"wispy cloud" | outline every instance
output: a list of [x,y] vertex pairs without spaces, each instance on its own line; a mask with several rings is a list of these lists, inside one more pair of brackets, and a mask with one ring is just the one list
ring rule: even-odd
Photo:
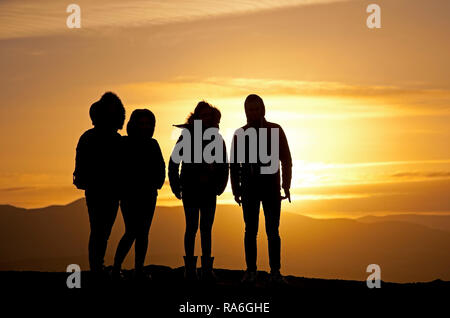
[[[241,99],[250,92],[257,92],[270,104],[282,106],[270,113],[289,120],[333,118],[337,119],[360,118],[371,118],[407,116],[450,115],[450,91],[425,88],[393,86],[349,84],[340,82],[318,81],[305,81],[264,78],[237,78],[215,77],[200,78],[192,77],[178,77],[171,80],[158,82],[141,82],[124,84],[119,88],[133,98],[133,103],[144,103],[171,102],[199,96],[205,98],[211,96],[220,101],[236,99]],[[288,117],[283,111],[289,111]],[[291,112],[294,107],[297,112]],[[410,100],[416,102],[411,105]],[[437,132],[430,129],[429,132]]]
[[412,172],[399,172],[392,175],[392,177],[399,178],[449,178],[450,176],[450,171],[436,171],[428,172],[418,171],[414,171]]
[[337,96],[366,97],[402,97],[409,96],[438,97],[447,100],[450,95],[450,91],[445,89],[414,88],[391,85],[364,85],[325,81],[306,81],[266,78],[237,78],[215,77],[202,78],[190,77],[178,77],[171,80],[163,82],[142,82],[125,84],[126,87],[145,88],[152,86],[177,85],[181,86],[184,85],[193,87],[201,85],[206,85],[217,88],[222,95],[231,97],[238,96],[249,91],[259,90],[269,95],[298,96],[329,96],[333,97]]
[[[348,1],[349,0],[230,0],[226,1],[218,0],[182,0],[160,1],[143,1],[135,0],[131,1],[105,0],[90,1],[86,0],[79,0],[75,2],[81,7],[82,19],[82,29],[88,30],[111,27],[133,27],[145,25],[158,25],[177,22],[182,22],[233,14],[239,14],[287,7]],[[1,1],[0,6],[0,39],[35,36],[40,36],[59,33],[67,30],[65,23],[67,17],[66,6],[70,4],[55,0],[28,1],[22,0],[15,0],[13,1]]]
[[[258,79],[240,78],[206,78],[203,82],[214,85],[223,86],[246,91],[257,88],[265,91],[269,93],[284,95],[305,95],[338,96],[361,96],[365,97],[370,96],[384,96],[421,95],[433,95],[437,94],[441,96],[447,96],[450,92],[447,90],[408,88],[391,85],[356,85],[337,82],[319,81],[304,81],[262,78]],[[179,78],[178,82],[195,82],[198,80],[186,78]]]
[[317,170],[334,169],[341,169],[373,167],[386,166],[411,165],[421,164],[422,165],[447,164],[450,164],[450,159],[445,159],[441,160],[425,160],[395,161],[390,161],[368,162],[346,163],[319,163],[321,162],[313,163],[304,163],[298,160],[297,164],[302,165],[306,165],[308,170],[312,170],[313,171]]
[[294,202],[293,206],[297,206],[296,212],[300,212],[311,216],[318,215],[334,215],[345,216],[354,215],[354,216],[380,212],[391,213],[413,213],[432,212],[437,213],[450,211],[450,202],[447,195],[450,189],[450,183],[449,179],[428,179],[426,180],[403,180],[403,182],[387,182],[366,184],[344,185],[338,185],[305,189],[293,189],[293,195],[323,195],[325,198],[331,195],[344,194],[350,196],[346,198],[339,197],[315,200],[314,199],[305,197],[303,201]]
[[33,187],[12,187],[8,188],[4,188],[0,189],[0,192],[14,192],[28,190],[33,189]]

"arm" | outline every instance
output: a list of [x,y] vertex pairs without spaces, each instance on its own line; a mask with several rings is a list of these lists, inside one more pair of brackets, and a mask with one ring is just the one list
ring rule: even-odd
[[157,156],[157,172],[156,177],[157,175],[157,181],[156,183],[157,189],[161,189],[164,183],[165,179],[165,164],[164,160],[159,144],[156,140],[154,140],[156,156]]
[[292,175],[292,160],[290,151],[287,139],[285,134],[282,128],[280,126],[280,157],[282,172],[282,187],[285,193],[286,198],[288,198],[290,203],[290,190]]
[[222,163],[218,163],[218,176],[217,191],[217,195],[221,195],[224,191],[228,182],[229,174],[229,166],[227,162],[227,151],[225,142],[224,142],[222,138],[223,146],[223,159],[222,157],[223,162]]
[[241,188],[241,169],[240,165],[237,161],[237,152],[236,154],[237,148],[237,138],[235,134],[233,137],[231,148],[230,165],[230,177],[232,189],[233,194],[236,202],[240,205],[241,201],[241,197],[242,193]]
[[88,167],[87,152],[88,149],[87,142],[85,135],[82,135],[79,140],[76,149],[75,165],[75,169],[73,173],[73,184],[79,189],[85,190],[87,187],[87,182],[86,177]]
[[[172,191],[178,199],[181,199],[181,187],[180,174],[179,169],[180,163],[176,163],[172,158],[172,155],[169,160],[168,174],[170,186]],[[177,144],[181,141],[182,137],[180,136],[179,140],[178,138]],[[176,149],[176,147],[173,148]]]

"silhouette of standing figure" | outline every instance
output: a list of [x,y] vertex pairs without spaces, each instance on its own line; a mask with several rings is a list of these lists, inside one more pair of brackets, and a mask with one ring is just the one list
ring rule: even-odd
[[[226,146],[221,136],[219,135],[223,145],[223,158],[220,162],[206,163],[203,157],[201,163],[194,163],[194,151],[196,147],[203,151],[206,144],[203,140],[201,145],[195,145],[194,132],[194,121],[201,120],[203,132],[209,128],[219,128],[221,114],[219,110],[203,101],[198,103],[194,111],[188,118],[186,124],[175,126],[189,130],[191,141],[190,158],[189,162],[183,161],[181,165],[181,174],[179,170],[180,163],[174,162],[172,154],[169,166],[169,179],[171,188],[176,197],[182,200],[185,214],[186,226],[184,240],[185,254],[184,258],[185,264],[185,279],[190,280],[197,280],[196,266],[198,257],[194,255],[195,239],[198,229],[200,216],[200,227],[202,254],[201,262],[202,266],[201,276],[202,280],[211,281],[215,280],[215,276],[212,270],[214,259],[211,255],[211,235],[216,206],[216,197],[222,194],[228,181],[229,170],[227,162]],[[183,140],[183,135],[178,139],[177,144]]]
[[138,109],[133,112],[127,125],[128,136],[122,137],[122,153],[123,157],[122,166],[122,175],[123,187],[120,205],[125,225],[125,232],[118,245],[114,260],[113,277],[120,277],[121,266],[133,243],[135,243],[135,273],[137,278],[151,278],[143,272],[143,268],[148,246],[148,237],[157,199],[157,192],[163,185],[165,178],[165,165],[159,144],[153,137],[156,122],[154,114],[149,109]]
[[114,93],[108,92],[92,105],[89,112],[94,128],[87,130],[80,138],[76,150],[76,161],[73,182],[77,188],[85,190],[86,201],[88,210],[90,224],[89,251],[89,260],[90,268],[93,273],[102,273],[105,254],[109,237],[117,214],[119,203],[119,188],[120,182],[118,173],[120,166],[120,149],[121,137],[117,131],[123,127],[125,116],[125,110],[121,101]]
[[[259,157],[256,163],[251,163],[247,160],[239,164],[236,159],[237,149],[237,134],[234,135],[232,148],[233,158],[230,168],[232,190],[237,204],[242,205],[245,225],[245,236],[244,241],[247,269],[242,280],[246,283],[252,283],[256,281],[257,240],[260,206],[262,202],[265,217],[266,231],[268,239],[269,259],[271,270],[270,280],[275,283],[285,282],[280,273],[280,260],[281,240],[279,234],[279,229],[281,206],[281,200],[286,198],[290,199],[290,190],[292,163],[291,155],[286,137],[282,128],[277,124],[266,121],[265,116],[265,107],[262,99],[257,95],[252,94],[245,99],[245,111],[247,119],[247,124],[241,128],[245,130],[250,129],[256,129],[257,141],[254,148],[258,154],[262,143],[265,143],[265,149],[271,149],[269,144],[271,140],[271,128],[278,128],[279,138],[278,142],[279,148],[279,158],[282,168],[282,187],[285,193],[285,197],[281,197],[280,188],[280,181],[279,162],[277,162],[277,172],[272,174],[261,174],[261,169],[262,164]],[[267,137],[265,141],[260,140],[259,128],[267,128]],[[249,158],[250,141],[245,140],[245,158]]]

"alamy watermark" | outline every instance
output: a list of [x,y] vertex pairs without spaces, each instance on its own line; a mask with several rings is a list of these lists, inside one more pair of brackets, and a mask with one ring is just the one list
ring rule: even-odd
[[[366,12],[371,14],[366,18],[366,24],[369,29],[381,28],[381,7],[377,4],[369,4],[366,9]],[[81,28],[81,7],[77,4],[69,4],[67,7],[66,12],[71,14],[67,17],[66,24],[69,29]]]
[[381,269],[379,265],[377,264],[370,264],[369,266],[368,264],[366,271],[367,273],[371,273],[367,278],[366,283],[368,288],[372,289],[375,288],[381,288]]
[[67,266],[66,272],[71,273],[67,278],[66,280],[66,284],[69,289],[77,288],[81,288],[81,270],[79,265],[77,264],[71,264]]
[[67,18],[66,23],[67,27],[71,29],[76,28],[81,28],[81,9],[79,5],[75,4],[69,4],[66,10],[67,13],[71,13]]
[[380,28],[381,28],[381,9],[379,5],[377,4],[371,4],[367,6],[366,11],[367,13],[371,13],[368,17],[366,21],[366,24],[369,29]]

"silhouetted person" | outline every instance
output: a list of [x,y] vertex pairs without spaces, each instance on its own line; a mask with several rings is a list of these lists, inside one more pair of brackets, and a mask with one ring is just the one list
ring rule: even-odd
[[247,124],[241,128],[245,131],[255,128],[257,135],[257,141],[255,147],[258,155],[261,144],[259,128],[267,128],[267,140],[262,142],[266,144],[266,149],[271,149],[271,128],[277,128],[279,133],[278,143],[279,147],[279,158],[282,168],[282,187],[285,193],[285,197],[281,197],[280,188],[280,181],[279,162],[276,162],[277,168],[276,174],[261,174],[261,167],[268,164],[263,164],[258,156],[257,162],[253,163],[249,162],[250,141],[246,138],[245,145],[245,161],[240,163],[236,160],[237,142],[237,131],[233,138],[233,159],[230,168],[232,189],[235,200],[243,209],[245,228],[245,237],[244,241],[247,269],[243,278],[243,282],[252,283],[256,280],[257,262],[257,237],[259,220],[260,204],[262,203],[265,217],[266,231],[268,239],[269,259],[271,271],[271,282],[283,282],[283,278],[280,273],[280,258],[281,242],[279,234],[281,203],[282,198],[288,198],[290,203],[290,191],[292,160],[287,140],[282,128],[277,124],[266,121],[265,116],[265,107],[262,99],[257,95],[252,94],[245,99],[245,111],[247,119]]
[[159,144],[153,137],[155,126],[155,116],[149,109],[138,109],[133,112],[127,125],[128,136],[122,137],[122,153],[123,157],[122,168],[122,175],[123,187],[120,204],[125,226],[125,232],[118,245],[114,260],[113,277],[120,277],[121,266],[134,241],[135,244],[135,272],[137,277],[150,278],[143,273],[143,268],[148,245],[149,232],[156,204],[158,191],[163,185],[165,178],[165,165]]
[[[200,227],[202,254],[202,280],[215,280],[212,270],[214,259],[211,255],[211,235],[216,206],[216,197],[222,194],[228,181],[229,170],[226,158],[226,146],[218,131],[221,115],[219,110],[204,101],[198,103],[194,111],[188,118],[186,124],[175,126],[187,130],[190,134],[190,160],[183,160],[181,164],[181,174],[179,170],[180,162],[174,162],[173,152],[169,165],[169,177],[171,189],[177,198],[182,200],[185,214],[186,226],[184,240],[185,254],[184,258],[185,264],[185,277],[189,280],[197,280],[196,272],[197,256],[194,257],[195,239],[198,229],[200,216]],[[201,163],[194,163],[194,154],[196,146],[194,142],[194,126],[197,120],[202,121],[202,133],[209,128],[215,128],[223,148],[223,159],[208,164],[202,156]],[[203,151],[208,141],[202,141],[202,145],[197,145],[199,150]],[[183,135],[178,139],[174,151],[180,142],[185,141]]]
[[125,110],[120,99],[114,93],[108,92],[92,105],[89,112],[94,128],[88,130],[80,137],[76,151],[76,162],[73,181],[77,188],[85,190],[86,201],[88,210],[90,224],[89,251],[89,260],[90,268],[93,273],[99,273],[103,271],[103,263],[109,237],[117,214],[119,203],[119,192],[120,180],[119,176],[120,166],[120,149],[121,137],[117,131],[123,127],[125,116]]

